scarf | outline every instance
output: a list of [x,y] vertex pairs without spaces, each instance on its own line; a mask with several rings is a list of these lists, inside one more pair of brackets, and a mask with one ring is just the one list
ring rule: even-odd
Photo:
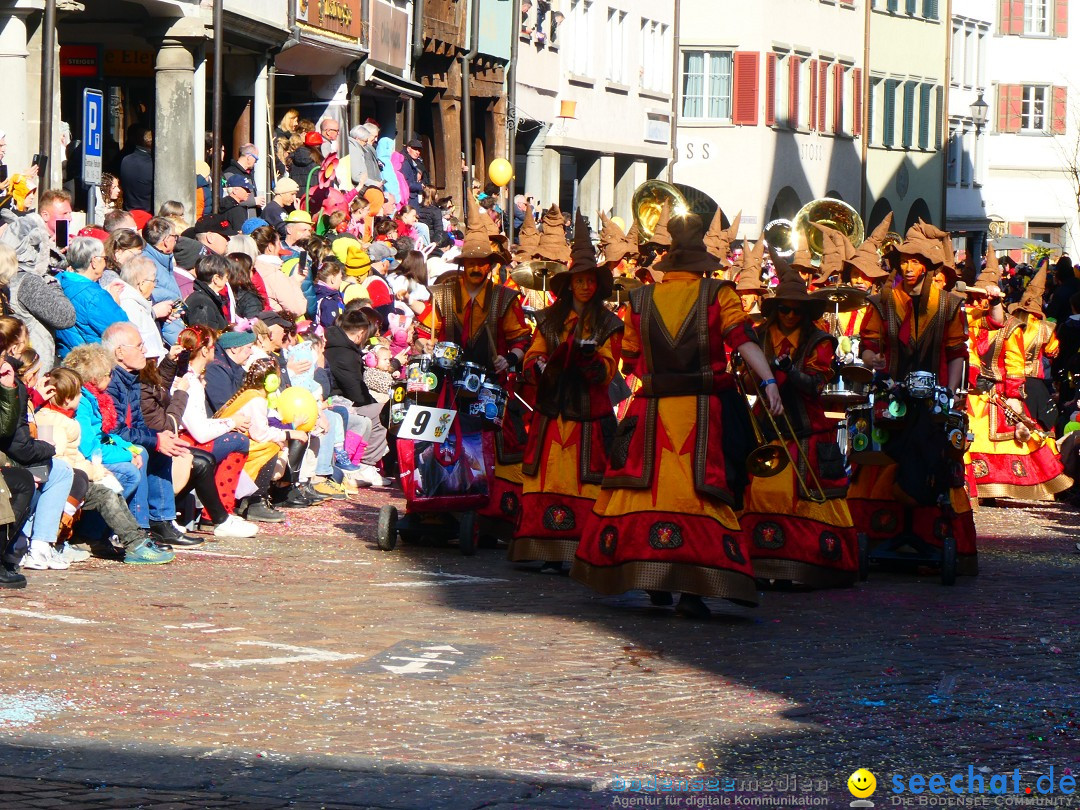
[[44,408],[50,410],[55,411],[69,418],[75,418],[75,409],[61,407],[52,402],[44,404]]
[[98,388],[92,383],[86,382],[85,387],[90,394],[95,397],[101,414],[102,422],[102,433],[109,434],[114,432],[119,423],[118,414],[114,403],[111,397],[105,391]]

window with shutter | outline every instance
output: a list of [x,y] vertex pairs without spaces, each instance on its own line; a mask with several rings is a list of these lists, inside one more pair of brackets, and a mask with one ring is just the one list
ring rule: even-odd
[[998,132],[1003,133],[1015,133],[1021,131],[1022,119],[1023,85],[998,85]]
[[788,114],[788,125],[793,129],[797,129],[799,124],[800,76],[801,72],[801,58],[793,54],[789,59]]
[[901,144],[904,149],[910,149],[913,145],[916,89],[917,85],[915,82],[909,81],[904,83],[903,92],[902,131],[902,137]]
[[845,90],[845,85],[844,78],[845,70],[843,65],[838,63],[833,66],[833,118],[832,129],[835,134],[844,134],[844,122],[845,106],[844,102]]
[[930,133],[932,116],[931,113],[931,99],[934,88],[932,84],[923,84],[919,86],[919,128],[918,145],[919,149],[926,150],[930,149]]
[[825,133],[828,129],[827,112],[829,63],[820,61],[818,71],[819,76],[818,83],[818,130]]
[[923,0],[923,15],[925,19],[937,20],[939,17],[939,0]]
[[859,137],[862,133],[863,92],[862,73],[861,69],[856,68],[852,70],[852,96],[853,100],[852,107],[852,133],[855,137]]
[[765,96],[765,124],[770,127],[776,124],[777,79],[778,55],[774,53],[766,53]]
[[918,3],[918,0],[905,0],[905,12],[909,15],[913,16],[917,13],[916,11]]
[[892,147],[895,142],[895,111],[897,80],[888,79],[884,82],[882,138],[881,143],[887,147]]
[[899,0],[887,0],[886,9],[891,13],[897,13],[899,6]]
[[1003,35],[1012,35],[1023,34],[1025,30],[1025,0],[999,0],[999,33]]
[[749,52],[741,51],[734,54],[734,90],[733,123],[739,125],[758,125],[758,104],[759,52]]
[[1068,18],[1069,0],[1055,0],[1054,5],[1054,14],[1053,33],[1055,37],[1064,38],[1068,36]]
[[817,128],[818,96],[818,64],[817,60],[811,59],[808,65],[809,78],[808,121],[808,129],[814,132]]
[[1067,99],[1067,88],[1064,86],[1056,86],[1052,88],[1052,125],[1051,129],[1054,134],[1065,134],[1067,123],[1066,117]]

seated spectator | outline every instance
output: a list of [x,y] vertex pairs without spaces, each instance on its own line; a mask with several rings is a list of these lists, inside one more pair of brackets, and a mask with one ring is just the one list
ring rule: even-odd
[[316,289],[317,299],[317,323],[324,328],[331,326],[344,308],[344,301],[341,290],[344,275],[342,266],[337,261],[325,261],[318,272]]
[[212,411],[220,410],[238,391],[243,381],[245,374],[244,366],[252,354],[255,337],[252,333],[224,332],[218,339],[213,360],[208,363],[204,375],[206,397]]
[[[73,469],[64,460],[54,458],[56,449],[47,442],[38,439],[36,422],[32,426],[33,411],[30,406],[30,393],[24,382],[13,374],[15,390],[15,425],[10,435],[0,437],[0,449],[12,463],[28,470],[34,478],[37,491],[37,501],[24,529],[29,538],[29,548],[21,562],[22,566],[31,570],[66,569],[69,563],[54,544],[60,535],[62,521],[73,483]],[[5,354],[5,362],[13,368],[19,364],[16,356],[24,348],[26,331],[21,322],[12,317],[0,317],[0,350]],[[38,392],[42,400],[48,401],[52,393],[51,388],[43,388]]]
[[[84,510],[97,512],[110,531],[116,535],[124,549],[123,561],[127,564],[164,564],[174,560],[174,554],[157,546],[147,532],[141,530],[124,498],[121,483],[99,462],[91,462],[81,452],[81,425],[74,417],[82,396],[82,381],[77,373],[67,368],[59,367],[51,371],[49,377],[55,391],[52,400],[37,413],[38,429],[56,449],[56,456],[87,475],[89,484],[83,506]],[[92,547],[100,548],[109,542],[103,537],[87,538]],[[111,543],[102,556],[111,556]],[[79,525],[83,529],[89,521],[84,519]]]
[[193,291],[185,301],[186,310],[185,321],[189,326],[199,324],[207,326],[217,331],[223,331],[228,328],[231,318],[227,300],[225,296],[228,283],[229,261],[226,257],[212,254],[198,259],[195,270],[196,278]]
[[280,236],[285,237],[284,225],[287,215],[294,209],[298,192],[300,188],[297,182],[290,177],[283,177],[278,179],[273,188],[273,197],[267,203],[263,211],[263,217],[270,226],[278,230]]
[[[0,282],[7,290],[7,309],[26,325],[31,340],[48,369],[55,363],[55,331],[75,326],[76,318],[75,309],[53,277],[35,272],[33,256],[37,250],[22,253],[25,261],[20,260],[18,249],[0,242]],[[2,236],[7,237],[15,226],[9,225]]]
[[[20,536],[18,530],[26,521],[36,489],[33,475],[30,471],[14,465],[8,465],[0,469],[4,487],[0,487],[0,589],[17,589],[26,587],[26,578],[18,572],[18,564],[23,552],[15,550],[16,542]],[[13,365],[0,356],[0,441],[10,437],[17,427],[17,400],[16,375]]]
[[146,451],[147,459],[142,471],[148,487],[147,503],[150,520],[150,530],[156,541],[172,545],[197,545],[203,540],[185,535],[174,523],[176,511],[171,474],[172,458],[188,454],[188,446],[178,438],[175,431],[168,430],[155,433],[146,425],[141,408],[141,388],[137,374],[146,364],[145,348],[137,330],[131,323],[123,322],[107,328],[101,342],[116,362],[107,391],[115,405],[118,418],[115,434]]
[[231,253],[228,257],[229,261],[228,274],[228,284],[235,298],[235,315],[240,318],[254,318],[267,307],[254,283],[252,275],[253,261],[246,253]]
[[[146,243],[142,253],[155,262],[156,274],[156,283],[151,298],[154,304],[166,301],[172,306],[183,301],[179,286],[174,275],[175,263],[173,254],[179,238],[172,222],[159,216],[148,220],[143,230],[143,237]],[[163,337],[167,345],[172,345],[183,326],[181,322],[174,320],[161,323]]]
[[101,285],[108,288],[110,282],[119,277],[124,263],[130,259],[141,254],[145,246],[145,242],[135,230],[120,229],[109,236],[105,243],[106,268]]
[[58,275],[58,280],[64,293],[74,306],[77,316],[75,325],[69,329],[60,330],[57,334],[57,350],[61,358],[74,347],[85,343],[100,342],[104,332],[112,324],[129,321],[127,315],[107,291],[98,285],[105,268],[104,246],[97,240],[84,237],[75,237],[66,252],[69,270]]
[[181,236],[177,240],[173,253],[174,262],[173,267],[173,275],[180,292],[181,299],[185,299],[191,292],[194,286],[194,268],[199,258],[210,251],[197,240],[187,237]]
[[302,313],[306,311],[307,301],[303,293],[301,276],[287,276],[282,271],[281,243],[277,232],[268,225],[255,230],[252,234],[259,252],[253,267],[254,274],[253,281],[258,286],[256,278],[262,282],[268,304],[268,308],[279,312]]
[[[215,477],[216,460],[214,455],[206,450],[188,445],[186,456],[174,458],[172,472],[174,496],[180,502],[193,491],[197,494],[218,538],[254,537],[258,528],[237,516],[229,514],[222,501]],[[177,380],[177,358],[183,349],[178,343],[159,365],[150,359],[138,374],[142,390],[140,401],[145,422],[152,431],[173,431],[180,435],[187,406],[189,382],[183,378]]]
[[382,407],[371,394],[363,380],[362,348],[376,331],[377,314],[369,309],[364,311],[344,312],[326,332],[325,358],[332,380],[331,404],[345,406],[349,412],[348,429],[362,436],[367,444],[357,479],[376,486],[388,486],[389,482],[380,475],[374,466],[386,453],[388,448],[385,428],[381,420]]
[[152,261],[142,255],[138,255],[124,263],[119,277],[123,283],[119,296],[119,306],[138,330],[146,348],[146,357],[158,360],[166,355],[167,350],[158,327],[158,319],[165,321],[179,316],[178,311],[167,301],[151,304],[150,300],[156,281],[156,269]]

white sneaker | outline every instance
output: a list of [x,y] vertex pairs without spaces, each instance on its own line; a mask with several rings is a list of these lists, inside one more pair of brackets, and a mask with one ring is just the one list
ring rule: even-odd
[[225,522],[214,527],[213,533],[215,537],[222,538],[250,538],[256,536],[258,528],[255,524],[245,520],[236,515],[230,514],[227,518]]
[[43,548],[32,546],[30,550],[24,557],[21,563],[22,567],[34,570],[63,570],[69,568],[69,563],[57,552],[53,546],[49,545]]
[[92,556],[90,551],[81,548],[77,548],[70,543],[66,543],[63,549],[59,554],[62,559],[69,563],[75,563],[84,562]]
[[372,486],[385,488],[392,486],[393,482],[389,479],[383,478],[375,466],[365,464],[361,464],[355,478],[358,482],[365,481]]

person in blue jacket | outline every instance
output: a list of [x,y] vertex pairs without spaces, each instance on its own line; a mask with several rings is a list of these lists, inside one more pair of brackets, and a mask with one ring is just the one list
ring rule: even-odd
[[107,328],[116,322],[130,322],[126,314],[109,292],[99,286],[98,282],[103,275],[106,265],[103,243],[90,237],[76,237],[71,241],[66,255],[70,270],[59,273],[57,279],[65,295],[74,307],[76,314],[76,322],[74,326],[56,331],[57,354],[62,359],[73,347],[86,343],[98,343]]

